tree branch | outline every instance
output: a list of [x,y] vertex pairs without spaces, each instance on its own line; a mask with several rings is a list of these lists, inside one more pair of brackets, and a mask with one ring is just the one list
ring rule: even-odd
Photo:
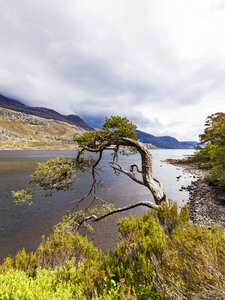
[[144,185],[144,182],[138,179],[131,173],[122,168],[119,164],[111,162],[110,165],[110,167],[114,168],[113,169],[123,173],[130,177],[132,180],[142,185]]
[[[117,146],[128,146],[133,147],[140,153],[142,166],[141,171],[139,169],[135,164],[131,166],[131,172],[126,171],[119,165],[115,163],[111,163],[111,167],[116,171],[124,173],[134,181],[138,183],[147,187],[151,192],[157,205],[160,205],[163,201],[167,201],[166,196],[163,190],[162,184],[156,179],[152,175],[152,156],[147,147],[142,143],[138,141],[131,138],[125,137],[113,137],[103,142],[102,142],[98,148],[93,148],[86,146],[83,147],[83,149],[88,151],[98,153],[96,152],[101,152],[112,147],[116,153]],[[138,179],[131,173],[134,169],[135,167],[138,172],[142,174],[142,180]],[[93,180],[93,184],[90,191],[93,191],[95,183],[94,170],[94,166],[92,169]]]
[[134,164],[130,166],[130,172],[134,173],[132,172],[134,172],[134,168],[136,168],[137,172],[142,174],[142,172],[136,164]]
[[86,217],[82,220],[82,223],[91,219],[96,222],[101,220],[109,216],[120,212],[129,210],[139,206],[145,206],[149,208],[158,210],[159,209],[159,205],[154,204],[150,202],[144,201],[139,201],[141,202],[136,202],[132,204],[131,205],[116,209],[105,214],[99,217],[98,217],[95,215],[90,215]]
[[87,146],[83,146],[82,150],[87,150],[87,151],[96,153],[102,151],[111,145],[112,144],[108,141],[106,141],[101,144],[100,145],[98,148],[91,148]]
[[103,150],[100,150],[99,152],[99,156],[98,158],[92,166],[92,175],[93,181],[91,187],[91,188],[88,194],[90,195],[93,191],[93,190],[95,191],[96,178],[95,175],[95,169],[101,160],[102,158],[102,154]]

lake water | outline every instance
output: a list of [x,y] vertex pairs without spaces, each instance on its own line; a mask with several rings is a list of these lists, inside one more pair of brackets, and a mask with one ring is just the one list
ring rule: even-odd
[[[24,247],[27,251],[35,250],[41,240],[41,235],[51,233],[52,227],[59,222],[61,218],[66,212],[74,207],[76,200],[86,193],[90,185],[91,181],[90,175],[86,173],[78,173],[73,190],[69,192],[59,192],[48,198],[43,197],[42,191],[39,190],[35,195],[32,206],[16,206],[11,197],[11,191],[24,188],[29,180],[29,176],[34,170],[37,162],[42,162],[59,155],[64,155],[68,157],[75,157],[76,151],[43,151],[25,150],[23,151],[0,151],[0,261],[9,254],[12,256]],[[177,167],[164,163],[163,160],[170,158],[176,159],[193,154],[193,150],[166,150],[151,150],[153,157],[153,175],[161,181],[164,187],[167,197],[177,201],[180,207],[187,202],[189,195],[188,191],[180,191],[181,186],[188,186],[193,180],[192,175],[183,172],[182,168]],[[147,188],[139,185],[123,174],[116,176],[112,169],[106,165],[112,160],[110,152],[104,154],[101,165],[104,187],[97,191],[99,196],[112,203],[117,207],[121,207],[132,203],[136,201],[147,200],[154,201]],[[100,248],[104,251],[108,248],[110,249],[114,247],[118,241],[116,219],[129,213],[142,214],[147,210],[143,207],[139,207],[132,211],[116,216],[114,220],[110,218],[105,222],[94,223],[95,233],[88,235],[89,239],[93,241],[94,245]],[[140,164],[140,156],[137,154],[129,157],[120,157],[119,162],[125,168],[129,169],[129,165],[135,163]],[[181,176],[178,181],[177,176]],[[85,202],[81,205],[84,206]]]

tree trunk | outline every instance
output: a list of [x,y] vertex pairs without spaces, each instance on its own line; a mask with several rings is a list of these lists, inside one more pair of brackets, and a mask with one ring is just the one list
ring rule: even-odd
[[113,144],[118,145],[123,145],[128,146],[135,147],[138,152],[140,153],[142,162],[142,172],[141,170],[142,175],[143,185],[145,185],[151,192],[154,198],[156,204],[159,205],[164,201],[166,201],[166,196],[163,189],[162,185],[157,179],[153,178],[152,173],[152,156],[147,147],[142,143],[138,141],[128,138],[120,138],[117,140],[113,141],[112,145]]

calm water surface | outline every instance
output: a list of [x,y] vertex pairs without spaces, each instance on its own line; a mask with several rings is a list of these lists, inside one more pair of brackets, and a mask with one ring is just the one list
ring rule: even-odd
[[[2,261],[4,257],[10,254],[12,256],[24,247],[27,251],[35,250],[41,240],[41,235],[51,233],[52,227],[59,222],[64,213],[73,208],[75,204],[74,200],[84,195],[91,183],[91,178],[87,173],[83,174],[79,173],[75,182],[73,191],[67,192],[59,192],[48,198],[43,197],[42,191],[38,191],[35,195],[32,206],[16,206],[13,202],[11,196],[11,191],[20,189],[26,186],[30,175],[34,170],[37,162],[42,162],[59,155],[64,155],[68,157],[73,157],[77,153],[73,151],[35,151],[0,151],[0,260]],[[188,192],[184,191],[179,191],[181,186],[188,186],[193,179],[191,175],[184,173],[182,169],[165,163],[162,161],[168,158],[180,158],[186,155],[191,155],[194,150],[152,150],[153,160],[153,173],[163,184],[167,197],[177,201],[180,207],[188,200]],[[147,200],[153,201],[152,197],[146,188],[135,183],[125,175],[116,176],[111,168],[107,167],[107,163],[112,159],[109,152],[103,156],[102,167],[102,177],[104,181],[104,187],[98,191],[98,195],[110,202],[114,203],[116,207],[124,206],[132,203],[136,201]],[[118,240],[117,227],[116,222],[117,217],[114,219],[110,219],[105,222],[99,222],[94,225],[96,233],[89,235],[89,239],[93,241],[94,245],[105,251],[106,248],[114,248]],[[129,165],[135,163],[140,164],[140,159],[138,154],[128,157],[120,157],[119,162],[123,167],[128,169]],[[132,213],[141,214],[147,210],[141,207],[132,211]],[[130,212],[122,214],[127,216]],[[181,176],[178,181],[176,176]]]

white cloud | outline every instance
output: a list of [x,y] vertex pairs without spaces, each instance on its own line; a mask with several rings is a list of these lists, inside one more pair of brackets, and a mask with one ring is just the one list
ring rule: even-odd
[[19,98],[31,105],[44,105],[66,114],[75,113],[94,123],[112,114],[118,114],[126,116],[136,122],[139,128],[155,135],[172,135],[180,139],[197,139],[198,134],[202,131],[205,119],[208,115],[217,111],[225,111],[225,86],[224,82],[225,72],[225,0],[219,0],[145,0],[141,1],[133,0],[81,0],[23,0],[19,1],[9,0],[2,0],[0,15],[0,93]]

